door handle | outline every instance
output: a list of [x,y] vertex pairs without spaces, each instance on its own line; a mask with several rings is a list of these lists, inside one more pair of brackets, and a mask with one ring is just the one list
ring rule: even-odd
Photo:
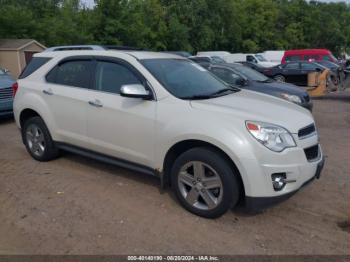
[[47,95],[53,95],[53,93],[51,89],[45,90],[45,88],[42,92]]
[[91,101],[87,102],[92,106],[97,107],[103,107],[102,103],[98,100],[94,100],[96,101]]

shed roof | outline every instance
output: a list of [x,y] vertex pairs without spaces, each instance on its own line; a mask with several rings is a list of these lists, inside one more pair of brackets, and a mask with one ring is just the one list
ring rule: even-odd
[[34,43],[43,48],[44,50],[46,47],[35,40],[33,39],[0,39],[0,50],[2,50],[15,51],[20,50],[33,43]]

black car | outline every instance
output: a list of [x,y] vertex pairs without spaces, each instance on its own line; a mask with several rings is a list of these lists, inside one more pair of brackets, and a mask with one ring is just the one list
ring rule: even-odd
[[262,74],[250,68],[240,64],[236,63],[237,64],[213,64],[207,67],[206,68],[215,75],[228,84],[238,86],[243,89],[246,89],[271,95],[284,99],[302,106],[307,109],[311,111],[313,105],[308,93],[304,90],[294,85],[285,83],[278,82],[274,80],[269,78]]
[[301,62],[291,62],[273,67],[264,69],[262,72],[263,74],[276,80],[276,81],[283,82],[291,83],[300,86],[308,86],[308,74],[311,72],[315,72],[319,71],[320,72],[328,68],[324,67],[324,66],[314,62],[300,61]]

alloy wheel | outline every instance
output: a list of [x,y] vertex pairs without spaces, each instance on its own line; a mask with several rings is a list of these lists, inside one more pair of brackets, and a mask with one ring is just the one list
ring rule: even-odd
[[33,124],[29,125],[26,131],[26,138],[29,149],[33,154],[39,157],[40,157],[44,155],[46,146],[45,139],[44,135],[42,131],[37,125]]
[[216,171],[209,165],[199,161],[191,161],[184,165],[180,170],[178,177],[178,185],[182,196],[186,201],[190,205],[199,209],[204,210],[210,210],[215,208],[219,205],[222,200],[223,194],[223,188],[222,181],[220,177]]

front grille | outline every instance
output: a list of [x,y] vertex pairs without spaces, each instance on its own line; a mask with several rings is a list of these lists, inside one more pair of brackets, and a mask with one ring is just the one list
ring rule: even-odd
[[11,87],[7,87],[9,88],[0,88],[0,100],[5,100],[9,99],[13,97],[13,92]]
[[303,128],[298,131],[298,137],[301,138],[301,139],[306,137],[314,133],[315,131],[316,133],[316,129],[314,124],[312,124]]
[[319,145],[317,145],[304,149],[305,154],[308,161],[316,160],[319,156]]
[[304,95],[304,99],[306,103],[307,101],[307,104],[310,100],[310,96],[308,95]]

